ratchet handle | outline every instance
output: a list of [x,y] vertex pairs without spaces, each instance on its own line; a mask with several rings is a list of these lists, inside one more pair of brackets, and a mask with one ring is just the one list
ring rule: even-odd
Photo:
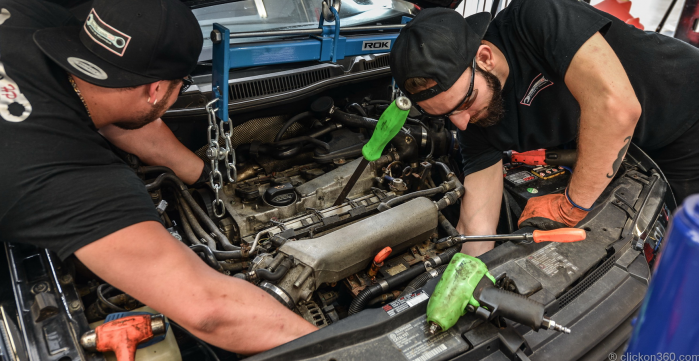
[[564,243],[580,241],[586,239],[586,231],[582,229],[572,228],[562,228],[558,229],[546,231],[542,230],[536,230],[532,232],[533,241],[537,243],[542,242],[557,242]]
[[372,135],[368,143],[363,146],[362,151],[363,157],[369,161],[374,161],[380,158],[382,152],[388,143],[399,133],[405,122],[411,106],[411,102],[405,97],[400,97],[393,101],[389,106],[382,114],[379,119]]

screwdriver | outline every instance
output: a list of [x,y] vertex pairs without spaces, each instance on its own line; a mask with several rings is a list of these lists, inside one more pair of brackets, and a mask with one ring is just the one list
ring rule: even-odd
[[526,241],[538,243],[543,242],[557,242],[564,243],[580,241],[586,239],[586,231],[582,229],[572,228],[562,228],[548,231],[540,230],[535,230],[531,233],[508,235],[484,235],[470,236],[462,235],[451,237],[447,237],[440,240],[435,244],[438,249],[442,249],[466,242],[495,241]]
[[412,104],[408,98],[402,96],[397,98],[382,114],[379,119],[370,140],[363,146],[362,151],[363,158],[336,200],[334,206],[341,205],[359,178],[366,168],[370,161],[374,161],[380,158],[382,152],[387,144],[396,136],[403,126],[405,122]]

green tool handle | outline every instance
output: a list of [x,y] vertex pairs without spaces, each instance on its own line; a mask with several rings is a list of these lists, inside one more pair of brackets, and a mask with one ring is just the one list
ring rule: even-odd
[[370,161],[374,161],[380,158],[383,151],[387,144],[399,133],[405,122],[411,106],[411,102],[405,97],[400,97],[393,101],[389,106],[382,114],[379,119],[372,135],[368,143],[363,146],[362,153],[365,159]]

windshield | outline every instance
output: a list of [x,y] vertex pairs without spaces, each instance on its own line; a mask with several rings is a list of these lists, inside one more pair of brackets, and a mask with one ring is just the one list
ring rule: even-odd
[[[219,23],[229,28],[231,32],[249,32],[317,28],[321,11],[321,0],[247,0],[209,6],[192,10],[199,22],[204,38],[204,47],[200,60],[211,60],[211,42],[208,38],[214,23]],[[410,14],[414,11],[414,5],[408,2],[400,0],[344,0],[339,13],[341,20],[341,26],[374,25],[392,18]],[[262,40],[261,38],[249,39],[232,39],[231,43],[249,42]],[[332,22],[327,25],[335,24]]]

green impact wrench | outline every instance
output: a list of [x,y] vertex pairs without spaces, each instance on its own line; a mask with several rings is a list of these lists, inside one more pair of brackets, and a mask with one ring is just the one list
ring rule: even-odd
[[409,111],[412,105],[409,99],[403,96],[396,98],[382,114],[379,119],[372,135],[368,143],[363,146],[362,151],[363,158],[336,200],[334,206],[341,205],[369,163],[380,158],[382,152],[386,146],[399,132],[403,126],[408,116]]
[[460,317],[469,311],[486,320],[501,316],[530,327],[537,332],[540,328],[552,329],[565,333],[570,333],[570,329],[562,326],[551,320],[544,317],[544,306],[519,294],[496,288],[494,278],[489,272],[487,267],[480,259],[461,253],[457,253],[450,262],[435,289],[427,305],[427,320],[431,334],[448,329],[455,325]]

